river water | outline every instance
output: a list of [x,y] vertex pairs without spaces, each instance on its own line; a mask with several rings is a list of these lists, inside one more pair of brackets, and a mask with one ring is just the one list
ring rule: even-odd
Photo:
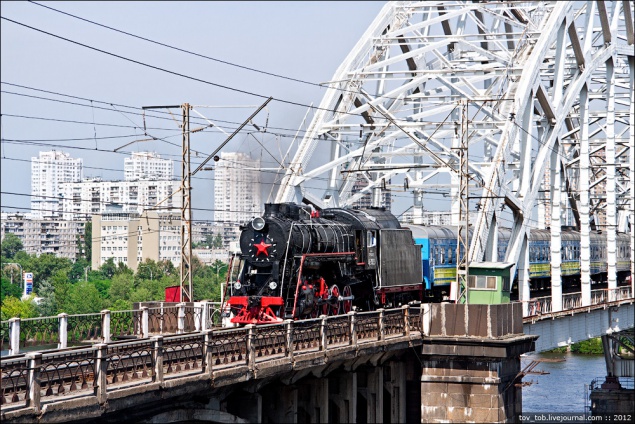
[[568,352],[566,353],[545,353],[531,354],[522,357],[521,365],[522,369],[533,360],[548,359],[564,359],[564,362],[542,362],[535,367],[533,371],[542,370],[550,373],[543,375],[530,374],[524,377],[523,382],[534,382],[522,388],[522,397],[523,413],[541,413],[545,412],[570,413],[576,413],[589,412],[589,404],[587,386],[596,378],[604,378],[606,371],[604,355],[587,355]]

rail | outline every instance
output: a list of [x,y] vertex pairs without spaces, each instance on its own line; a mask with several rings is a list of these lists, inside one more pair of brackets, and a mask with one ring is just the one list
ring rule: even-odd
[[351,312],[347,314],[301,321],[288,320],[280,324],[217,330],[206,330],[166,336],[159,335],[132,341],[112,341],[108,343],[97,343],[90,347],[69,348],[53,352],[35,352],[8,356],[1,359],[1,383],[3,411],[33,408],[37,414],[41,411],[44,404],[76,397],[96,397],[100,404],[106,403],[110,393],[119,389],[151,383],[160,383],[173,378],[197,374],[207,374],[211,379],[214,373],[234,367],[245,367],[251,373],[269,363],[287,362],[291,364],[303,357],[314,355],[333,357],[344,349],[356,350],[360,347],[388,344],[395,340],[421,340],[425,326],[425,308],[406,305],[397,309],[361,313]]
[[53,317],[26,318],[28,319],[13,318],[7,321],[2,321],[0,329],[0,350],[4,351],[7,344],[9,355],[15,355],[22,351],[36,348],[47,349],[62,349],[72,346],[91,344],[97,342],[107,343],[113,340],[121,340],[133,337],[148,337],[152,335],[178,334],[209,329],[220,325],[220,302],[171,303],[155,302],[135,310],[116,311],[104,310],[99,313],[71,315],[63,313]]
[[[599,289],[591,291],[590,302],[587,306],[582,303],[582,292],[568,293],[562,295],[562,311],[571,310],[588,306],[600,305],[612,302],[624,300],[632,298],[631,286],[624,286],[613,289]],[[529,301],[524,301],[526,308],[525,318],[538,316],[555,312],[561,312],[553,310],[552,296],[545,296],[530,299]]]

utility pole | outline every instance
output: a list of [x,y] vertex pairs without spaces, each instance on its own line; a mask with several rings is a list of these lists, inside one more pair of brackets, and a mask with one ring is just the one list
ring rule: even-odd
[[[181,256],[180,269],[181,301],[193,301],[191,260],[192,256],[191,235],[191,184],[190,161],[190,127],[189,112],[191,107],[187,102],[181,106],[182,110],[182,188],[181,227]],[[187,290],[184,288],[187,284]]]
[[185,103],[181,105],[159,106],[150,106],[142,107],[142,109],[170,109],[181,108],[182,112],[182,121],[181,125],[182,131],[182,170],[181,191],[182,195],[181,216],[181,227],[180,231],[181,241],[180,284],[181,301],[192,301],[192,285],[191,262],[192,253],[191,244],[191,184],[190,161],[190,131],[189,112],[191,108],[190,103]]
[[457,263],[457,280],[451,284],[451,288],[450,299],[458,303],[467,303],[467,294],[469,274],[469,173],[468,150],[468,99],[462,99],[460,103],[461,107],[461,116],[459,158],[460,184],[459,187],[459,216],[456,257]]

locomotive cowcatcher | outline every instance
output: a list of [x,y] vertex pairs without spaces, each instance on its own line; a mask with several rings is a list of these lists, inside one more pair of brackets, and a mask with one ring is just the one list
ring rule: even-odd
[[421,300],[422,290],[421,246],[415,245],[410,230],[404,229],[393,215],[383,208],[351,209],[332,208],[315,211],[308,206],[285,203],[281,204],[266,204],[264,214],[241,226],[240,244],[242,265],[237,281],[228,288],[231,293],[228,302],[232,324],[260,324],[280,322],[284,319],[304,319],[321,315],[334,315],[346,313],[352,310],[365,311]]

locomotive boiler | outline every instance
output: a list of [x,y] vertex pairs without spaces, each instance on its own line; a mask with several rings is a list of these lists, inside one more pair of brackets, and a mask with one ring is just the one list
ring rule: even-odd
[[228,302],[234,324],[259,324],[279,322],[285,319],[304,319],[321,315],[334,315],[346,313],[352,310],[365,311],[394,306],[421,299],[422,289],[421,246],[415,245],[411,231],[403,228],[390,212],[382,208],[373,208],[356,210],[335,208],[314,211],[308,206],[285,203],[281,204],[266,204],[263,216],[255,218],[241,227],[240,243],[242,267],[238,278],[232,287]]

